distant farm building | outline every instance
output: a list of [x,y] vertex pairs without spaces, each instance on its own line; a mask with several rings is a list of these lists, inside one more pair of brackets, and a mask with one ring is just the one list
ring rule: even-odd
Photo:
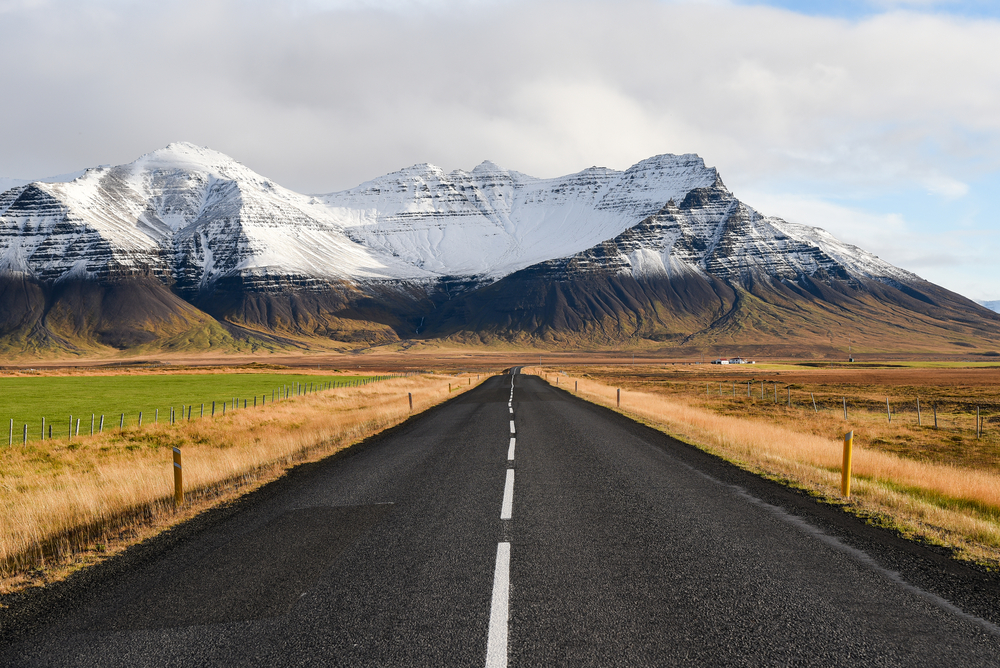
[[755,364],[755,361],[745,359],[740,357],[725,359],[727,358],[720,358],[713,361],[712,364],[719,364],[723,365],[732,364]]

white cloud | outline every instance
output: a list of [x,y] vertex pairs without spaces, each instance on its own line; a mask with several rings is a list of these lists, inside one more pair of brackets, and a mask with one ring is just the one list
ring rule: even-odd
[[[4,101],[0,108],[0,175],[14,177],[61,173],[100,163],[121,163],[175,140],[189,140],[224,151],[285,186],[312,193],[339,189],[411,163],[430,161],[448,169],[473,166],[485,159],[541,177],[569,173],[594,164],[622,168],[659,152],[697,152],[719,169],[729,187],[769,213],[803,217],[879,254],[897,247],[886,235],[906,221],[774,196],[788,180],[810,184],[819,199],[840,199],[918,188],[945,201],[963,201],[984,175],[1000,171],[1000,22],[924,13],[915,2],[893,4],[907,10],[851,21],[723,2],[450,0],[294,0],[282,4],[253,0],[91,0],[0,0],[0,63],[4,63]],[[966,239],[945,254],[959,257],[977,246]]]

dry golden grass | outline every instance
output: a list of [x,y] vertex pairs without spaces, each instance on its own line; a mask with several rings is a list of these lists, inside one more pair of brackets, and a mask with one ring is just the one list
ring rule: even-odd
[[[798,485],[836,502],[845,502],[857,512],[892,525],[907,533],[956,548],[960,557],[988,563],[1000,564],[1000,470],[982,470],[931,461],[920,461],[876,449],[854,445],[852,499],[844,501],[840,495],[843,440],[811,433],[812,423],[801,419],[797,429],[766,418],[725,415],[697,403],[701,400],[681,395],[624,389],[620,411],[748,469]],[[559,386],[572,392],[577,381],[581,398],[616,409],[616,387],[584,377],[562,375]],[[554,381],[552,370],[540,369],[540,374]]]
[[[5,580],[0,586],[0,593],[31,583],[25,573],[44,565],[65,565],[79,560],[89,549],[107,553],[109,545],[119,548],[184,518],[222,499],[230,498],[282,473],[291,463],[326,456],[405,420],[410,415],[407,394],[412,392],[415,414],[477,384],[475,374],[458,377],[426,374],[406,376],[354,388],[341,388],[293,398],[263,407],[231,411],[226,415],[169,425],[164,423],[74,440],[51,441],[0,451],[0,517],[0,563]],[[172,446],[182,448],[186,508],[176,514],[172,506],[173,485]],[[42,578],[51,577],[51,568]]]

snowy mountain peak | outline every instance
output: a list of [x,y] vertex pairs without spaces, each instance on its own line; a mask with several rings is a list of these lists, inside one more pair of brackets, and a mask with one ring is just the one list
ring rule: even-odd
[[472,174],[477,175],[487,175],[500,174],[509,175],[508,171],[499,166],[491,161],[485,160],[472,170]]

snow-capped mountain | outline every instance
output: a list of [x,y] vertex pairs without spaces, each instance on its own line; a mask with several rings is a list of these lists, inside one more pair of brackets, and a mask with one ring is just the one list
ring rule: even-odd
[[128,165],[91,169],[69,183],[30,183],[0,194],[0,270],[23,273],[45,281],[75,278],[99,278],[111,273],[147,273],[176,283],[181,290],[208,289],[222,276],[232,274],[304,279],[420,278],[427,273],[351,241],[321,201],[284,189],[219,152],[180,143],[143,156]]
[[[87,337],[130,345],[153,338],[169,323],[180,334],[197,306],[199,328],[215,319],[231,331],[373,341],[485,331],[506,339],[570,330],[585,333],[598,321],[607,341],[622,335],[660,338],[716,328],[748,303],[740,294],[754,294],[765,303],[796,298],[829,305],[873,295],[875,299],[952,305],[984,317],[976,306],[819,229],[762,215],[729,193],[716,170],[695,155],[659,155],[623,171],[594,167],[561,178],[539,179],[486,162],[467,172],[421,164],[380,177],[347,191],[311,196],[287,190],[221,153],[180,142],[120,166],[91,168],[69,182],[24,182],[0,194],[0,289],[12,295],[0,331],[47,332],[50,341]],[[153,325],[140,312],[124,340],[116,333],[116,313],[133,308],[120,287],[111,300],[102,286],[141,281],[158,305]],[[83,304],[65,302],[68,285],[86,286]]]
[[484,162],[470,172],[459,170],[447,174],[434,165],[419,165],[381,177],[348,191],[322,197],[355,240],[441,275],[498,278],[535,263],[576,253],[615,236],[660,209],[667,200],[681,198],[694,188],[712,185],[718,174],[695,155],[664,155],[644,160],[624,172],[596,167],[555,179],[538,179]]
[[[20,272],[48,282],[69,277],[97,278],[111,272],[144,272],[175,282],[180,291],[209,290],[221,277],[237,275],[259,282],[293,280],[303,284],[333,280],[411,280],[461,277],[491,281],[540,262],[570,257],[625,233],[629,259],[616,262],[620,271],[641,275],[674,267],[711,273],[738,265],[770,272],[778,265],[810,274],[822,266],[870,276],[898,276],[901,271],[819,231],[760,216],[727,193],[716,171],[695,155],[661,155],[643,161],[623,172],[595,167],[556,179],[538,179],[485,162],[469,172],[459,170],[449,173],[427,163],[404,169],[343,192],[313,197],[289,191],[219,152],[179,142],[125,165],[90,169],[69,183],[27,183],[0,194],[0,270]],[[671,211],[693,191],[719,187],[726,197],[682,224]],[[674,215],[670,230],[661,222]]]

